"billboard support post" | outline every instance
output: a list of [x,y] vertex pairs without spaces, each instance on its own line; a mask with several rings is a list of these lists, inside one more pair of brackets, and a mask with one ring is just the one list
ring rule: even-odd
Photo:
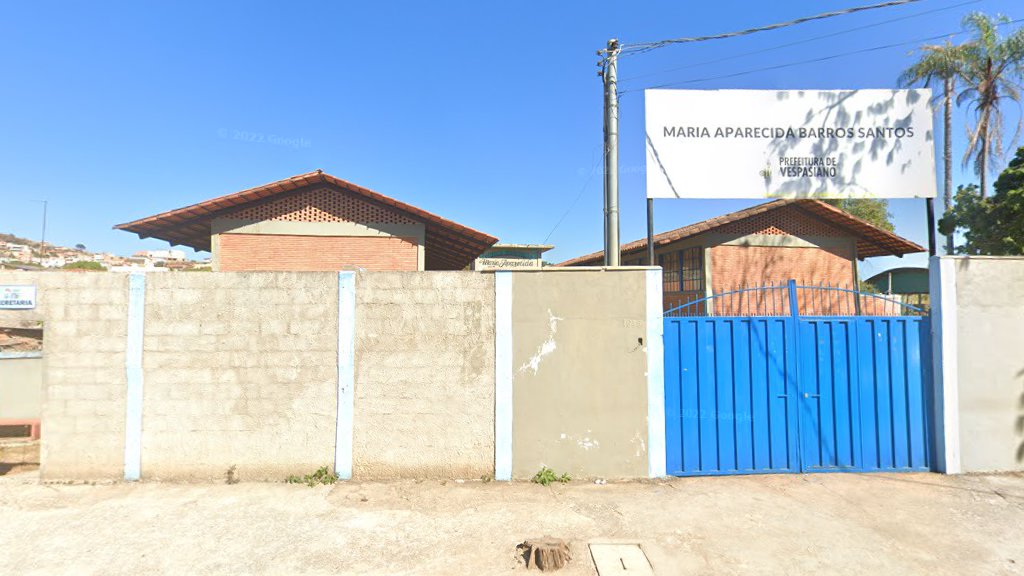
[[610,39],[606,50],[602,52],[605,56],[602,73],[604,88],[604,159],[605,169],[604,192],[604,266],[620,267],[620,260],[618,195],[618,110],[617,87],[617,59],[620,49],[618,40]]
[[928,246],[929,256],[936,256],[936,241],[935,226],[934,205],[933,198],[926,198],[926,216],[928,231]]
[[647,262],[648,266],[655,266],[654,242],[653,238],[654,234],[654,200],[648,197],[647,202]]

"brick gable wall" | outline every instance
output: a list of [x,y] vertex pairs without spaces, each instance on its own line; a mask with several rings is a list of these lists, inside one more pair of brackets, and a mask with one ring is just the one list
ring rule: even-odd
[[[718,245],[710,248],[711,274],[711,288],[715,293],[740,287],[782,283],[792,278],[805,285],[816,285],[824,283],[852,287],[856,286],[852,262],[855,256],[851,247],[783,247]],[[848,238],[851,234],[832,224],[809,215],[795,207],[785,207],[726,225],[714,231],[718,233],[751,235],[790,236],[801,238]]]
[[[331,271],[360,268],[372,271],[414,271],[418,269],[417,238],[364,236],[272,235],[230,233],[219,235],[218,271]],[[414,220],[400,213],[364,200],[331,187],[320,187],[225,213],[222,217],[235,220],[328,223],[353,222],[363,224],[417,224]]]
[[854,286],[852,258],[852,249],[839,247],[819,248],[749,246],[715,246],[710,249],[711,255],[711,288],[716,293],[743,287],[785,283],[788,279],[794,279],[801,285],[815,285],[826,283],[848,287]]
[[[707,251],[710,291],[715,294],[748,287],[783,284],[792,278],[802,285],[818,285],[827,283],[836,286],[855,288],[853,240],[849,232],[812,216],[795,207],[788,207],[714,228],[713,233],[736,237],[749,235],[772,236],[789,236],[811,241],[827,239],[834,244],[844,238],[850,238],[849,246],[801,247],[723,245],[711,245]],[[668,281],[664,295],[665,310],[702,298],[705,293],[679,292],[677,286]],[[728,313],[723,308],[716,313]]]
[[218,256],[220,271],[331,271],[361,268],[370,271],[414,271],[418,269],[417,260],[418,250],[415,239],[396,237],[350,237],[238,234],[221,234]]

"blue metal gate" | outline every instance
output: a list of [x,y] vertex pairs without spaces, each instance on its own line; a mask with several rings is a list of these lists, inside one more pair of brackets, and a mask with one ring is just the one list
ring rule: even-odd
[[676,475],[706,475],[832,471],[897,471],[928,470],[930,460],[928,446],[929,319],[922,310],[879,296],[841,288],[797,286],[792,280],[788,285],[738,290],[692,302],[666,312],[664,321],[667,472]]

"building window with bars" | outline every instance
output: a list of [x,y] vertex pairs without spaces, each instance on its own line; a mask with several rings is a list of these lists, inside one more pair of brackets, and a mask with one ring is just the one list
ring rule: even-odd
[[659,255],[659,263],[663,269],[663,292],[682,292],[691,294],[695,296],[703,296],[705,289],[704,260],[703,247],[697,246]]

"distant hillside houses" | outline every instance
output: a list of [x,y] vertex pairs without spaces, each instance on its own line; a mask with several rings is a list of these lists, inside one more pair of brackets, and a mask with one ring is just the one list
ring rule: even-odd
[[133,258],[145,258],[154,262],[182,262],[187,260],[185,252],[181,250],[169,249],[163,250],[146,250],[138,251],[133,254]]
[[15,260],[28,262],[32,255],[32,250],[28,245],[9,242],[0,242],[0,260],[7,261]]
[[86,250],[50,245],[44,245],[42,256],[38,251],[39,243],[5,235],[9,238],[15,238],[16,242],[0,240],[0,265],[34,269],[60,269],[79,262],[95,262],[112,271],[151,271],[162,272],[172,270],[186,270],[209,266],[209,260],[197,261],[189,260],[183,250],[149,250],[137,251],[130,257],[119,256],[111,253],[92,253]]

